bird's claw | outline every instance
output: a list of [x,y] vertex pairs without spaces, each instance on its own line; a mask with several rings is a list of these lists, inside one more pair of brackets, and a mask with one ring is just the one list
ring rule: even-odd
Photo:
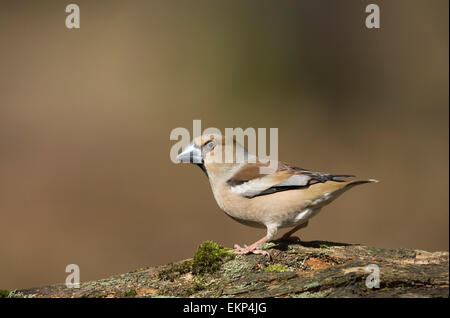
[[244,247],[242,247],[237,244],[234,245],[235,250],[233,252],[236,254],[240,255],[251,254],[249,253],[255,254],[259,254],[271,257],[270,256],[269,252],[268,252],[264,250],[260,250],[256,249],[256,247],[244,245]]

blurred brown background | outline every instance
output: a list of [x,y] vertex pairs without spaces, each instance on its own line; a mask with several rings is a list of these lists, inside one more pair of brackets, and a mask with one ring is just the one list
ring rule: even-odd
[[[190,257],[199,243],[210,238],[227,246],[255,241],[266,232],[236,223],[218,209],[204,174],[194,166],[172,164],[169,157],[171,129],[178,127],[192,128],[192,119],[201,119],[203,127],[279,127],[279,158],[304,168],[331,173],[348,173],[380,179],[382,183],[355,188],[321,212],[299,236],[304,240],[327,240],[365,244],[381,247],[404,247],[431,250],[449,250],[449,187],[448,0],[436,1],[123,1],[77,1],[81,11],[81,29],[65,29],[65,7],[70,1],[11,1],[0,1],[0,288],[9,289],[65,282],[65,265],[72,263],[80,265],[82,282],[149,265],[157,265]],[[365,5],[376,2],[381,8],[381,30],[365,29]]]

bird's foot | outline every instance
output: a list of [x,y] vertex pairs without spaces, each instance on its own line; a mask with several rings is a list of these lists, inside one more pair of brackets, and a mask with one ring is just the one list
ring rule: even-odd
[[253,245],[250,246],[244,245],[244,247],[242,247],[237,244],[235,244],[234,247],[235,248],[234,253],[240,255],[250,254],[251,253],[256,254],[260,254],[271,257],[270,256],[269,252],[262,250],[257,249],[257,246]]

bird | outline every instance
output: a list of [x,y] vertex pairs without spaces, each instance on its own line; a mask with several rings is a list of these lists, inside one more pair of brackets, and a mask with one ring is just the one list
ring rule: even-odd
[[[292,239],[292,234],[307,226],[310,219],[319,213],[323,207],[330,203],[342,194],[355,186],[368,183],[377,183],[376,179],[356,180],[348,180],[355,175],[321,173],[295,167],[280,161],[272,163],[274,168],[270,173],[262,172],[263,167],[269,168],[269,163],[252,154],[233,137],[216,134],[210,134],[197,137],[177,155],[177,162],[192,163],[200,167],[207,176],[209,180],[213,195],[218,205],[229,217],[242,224],[253,227],[267,229],[266,235],[252,244],[242,246],[234,244],[234,254],[261,254],[271,256],[268,252],[258,247],[274,238],[280,228],[293,228],[282,236],[281,240],[287,240]],[[231,153],[227,161],[226,153]]]

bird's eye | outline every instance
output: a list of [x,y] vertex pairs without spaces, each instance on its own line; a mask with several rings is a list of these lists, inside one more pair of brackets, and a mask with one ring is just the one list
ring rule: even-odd
[[216,145],[216,142],[213,140],[211,140],[207,142],[203,145],[202,149],[203,147],[203,152],[206,153],[212,151]]

